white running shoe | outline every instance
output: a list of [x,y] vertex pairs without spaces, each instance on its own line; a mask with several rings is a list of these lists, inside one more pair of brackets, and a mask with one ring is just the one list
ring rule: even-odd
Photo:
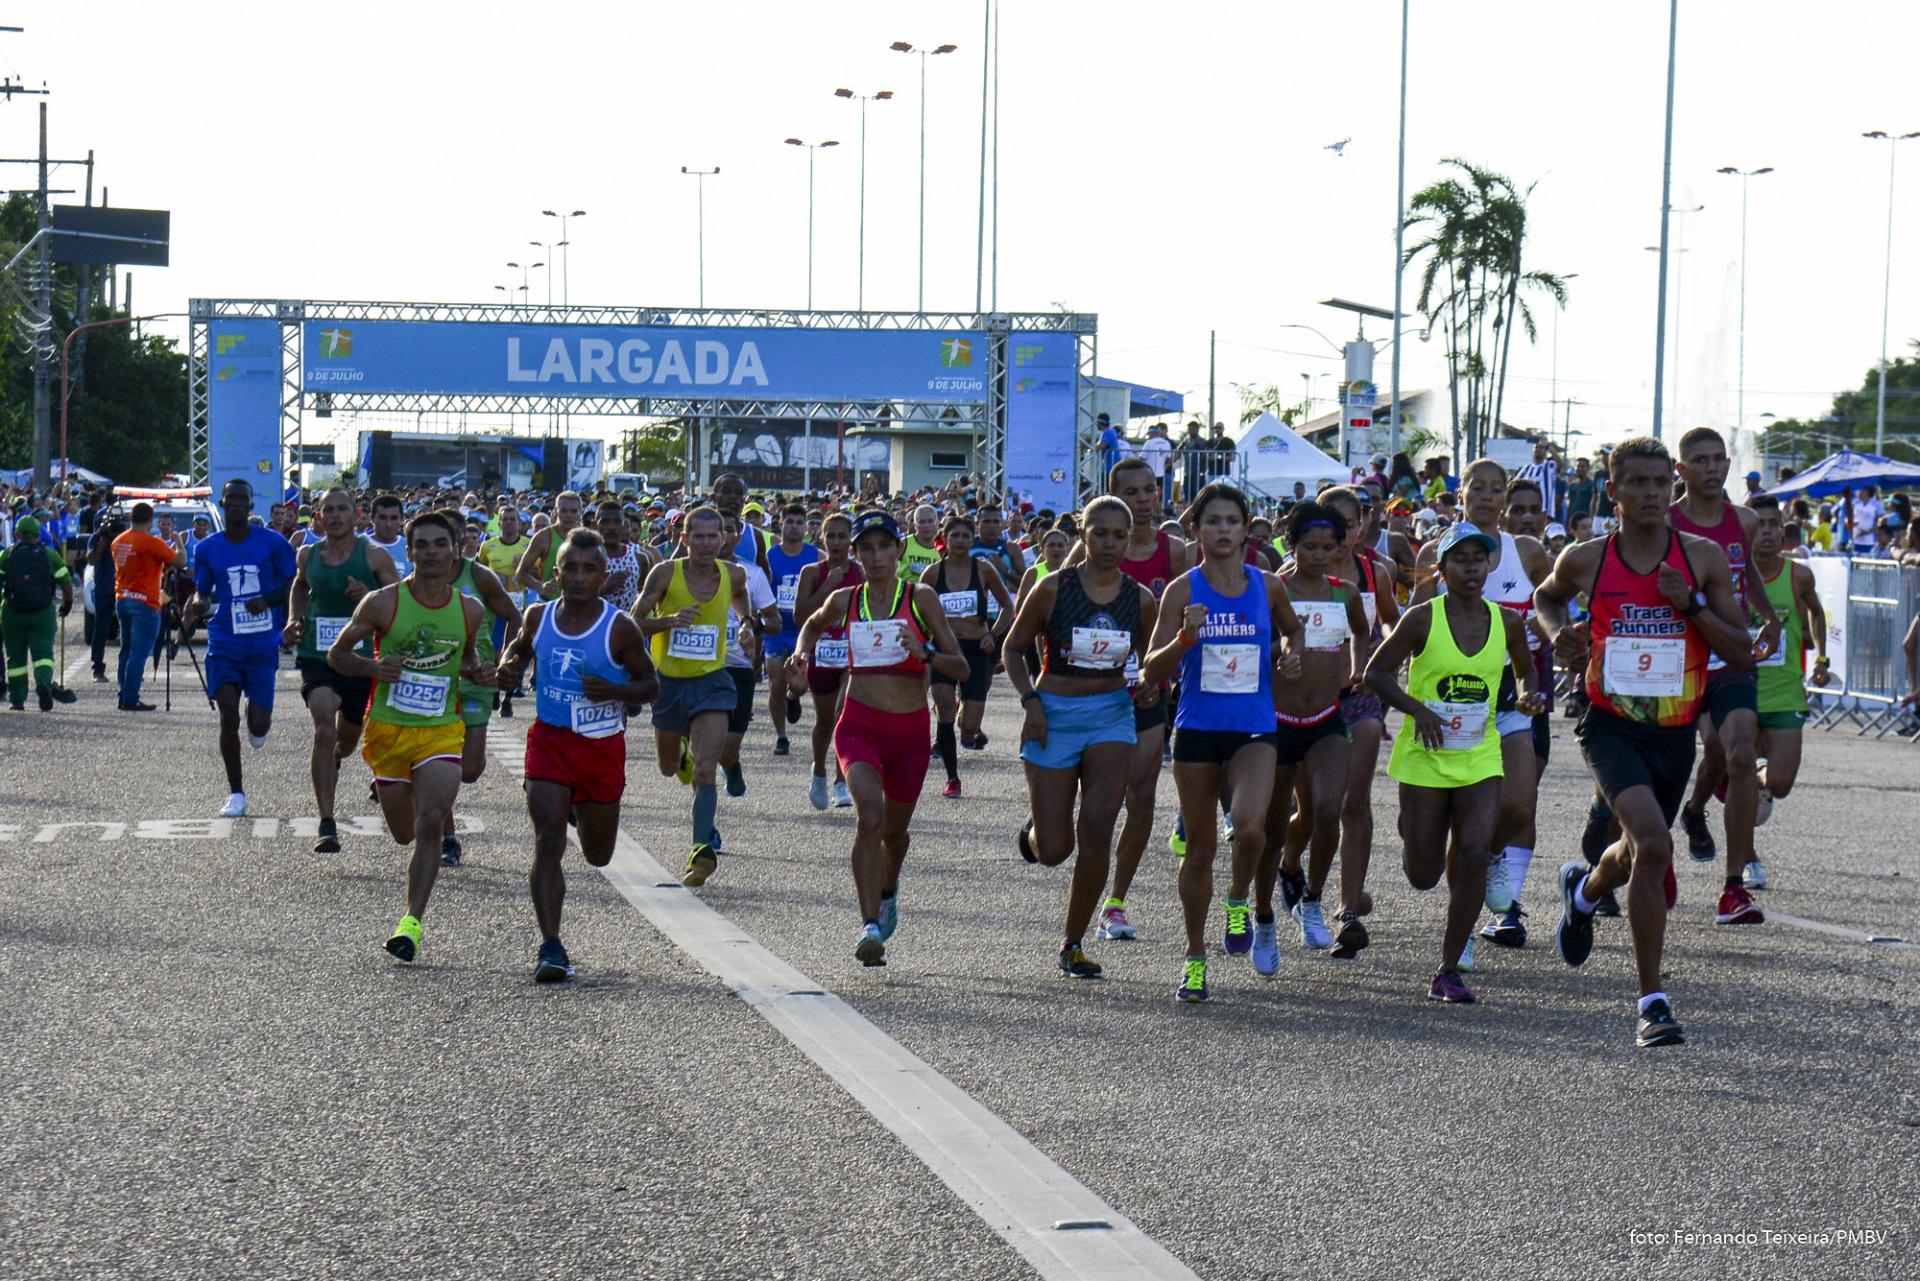
[[834,781],[832,787],[833,807],[838,808],[852,807],[853,803],[848,786],[844,780]]
[[255,735],[249,732],[248,737],[249,742],[252,748],[256,750],[262,749],[266,744],[268,740],[268,735]]
[[248,811],[247,800],[243,792],[234,792],[229,794],[225,803],[220,812],[219,817],[230,819],[244,817]]
[[809,793],[809,802],[814,810],[823,811],[827,809],[829,801],[827,778],[822,774],[816,774],[811,777]]
[[1770,818],[1773,810],[1773,798],[1771,793],[1764,785],[1758,789],[1757,798],[1757,806],[1754,824],[1756,828],[1765,825]]
[[1472,973],[1475,969],[1475,937],[1470,933],[1466,945],[1462,952],[1455,968],[1461,973]]
[[1769,887],[1768,877],[1760,860],[1756,856],[1747,862],[1743,871],[1743,885],[1750,891],[1763,890]]
[[1299,925],[1303,947],[1315,950],[1324,950],[1330,947],[1332,940],[1324,919],[1321,903],[1316,899],[1302,898],[1294,907],[1291,913]]
[[1511,872],[1507,864],[1505,848],[1493,852],[1487,863],[1484,903],[1488,910],[1497,914],[1503,913],[1511,906],[1513,898],[1511,882]]

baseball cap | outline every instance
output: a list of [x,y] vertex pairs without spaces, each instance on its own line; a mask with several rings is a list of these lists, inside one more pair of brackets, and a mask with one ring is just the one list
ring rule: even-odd
[[1454,549],[1464,544],[1475,543],[1491,554],[1498,550],[1500,544],[1495,537],[1480,530],[1469,522],[1461,521],[1451,526],[1441,539],[1437,551],[1437,558],[1442,561]]
[[1546,538],[1560,537],[1564,537],[1568,536],[1568,532],[1564,525],[1554,522],[1546,526],[1545,533]]
[[40,529],[40,521],[31,515],[27,515],[19,518],[16,523],[15,528],[16,535],[23,540],[34,537]]
[[1903,528],[1904,522],[1898,513],[1887,513],[1882,518],[1880,522],[1882,528],[1891,530]]
[[1758,481],[1762,480],[1762,473],[1756,470],[1751,470],[1744,475],[1747,480]]
[[755,514],[766,515],[766,509],[758,500],[747,504],[743,509],[743,515],[748,515]]
[[901,532],[898,524],[890,514],[877,510],[863,513],[853,520],[851,542],[857,542],[865,533],[877,530],[883,531],[895,542],[901,542]]

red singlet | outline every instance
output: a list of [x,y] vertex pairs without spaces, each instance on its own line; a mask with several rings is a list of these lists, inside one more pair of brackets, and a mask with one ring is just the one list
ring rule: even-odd
[[[1644,572],[1633,569],[1620,555],[1616,535],[1608,535],[1590,596],[1592,650],[1587,669],[1588,695],[1594,707],[1628,720],[1668,727],[1689,727],[1696,721],[1703,696],[1710,648],[1700,630],[1677,612],[1656,587],[1659,564]],[[1651,641],[1661,652],[1645,653],[1632,662],[1625,653],[1616,661],[1627,664],[1626,678],[1651,672],[1673,661],[1670,647],[1660,643],[1679,641],[1680,690],[1677,695],[1643,695],[1610,691],[1607,678],[1607,650],[1614,642]],[[1660,562],[1674,566],[1697,591],[1698,579],[1686,555],[1680,535],[1670,531],[1667,549]]]

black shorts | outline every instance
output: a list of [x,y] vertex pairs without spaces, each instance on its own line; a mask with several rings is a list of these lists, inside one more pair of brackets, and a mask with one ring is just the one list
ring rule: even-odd
[[1345,719],[1336,707],[1331,714],[1310,725],[1289,724],[1284,718],[1279,721],[1275,737],[1278,766],[1296,766],[1303,762],[1314,745],[1324,738],[1335,736],[1346,738],[1350,737]]
[[734,734],[744,734],[752,720],[757,682],[756,674],[751,667],[729,667],[725,669],[732,676],[736,690],[736,700],[733,708],[729,713],[728,732]]
[[1551,748],[1551,714],[1541,714],[1532,718],[1531,731],[1534,755],[1543,768],[1549,761]]
[[1134,722],[1136,735],[1145,731],[1165,726],[1168,722],[1168,699],[1164,695],[1149,706],[1143,707],[1136,703],[1134,707]]
[[304,701],[310,703],[313,691],[321,688],[333,690],[340,699],[342,715],[347,722],[356,726],[363,725],[372,687],[371,680],[349,677],[331,668],[326,659],[298,658],[296,664],[301,677],[301,695]]
[[961,701],[984,701],[988,694],[995,662],[994,656],[983,653],[978,640],[960,640],[960,652],[969,664],[969,674],[964,681],[959,681],[936,670],[932,670],[931,681],[932,686],[959,686]]
[[1271,732],[1257,734],[1248,732],[1186,728],[1177,728],[1174,733],[1173,758],[1176,763],[1208,764],[1225,766],[1240,749],[1249,745],[1262,744],[1272,747],[1276,745],[1276,735]]
[[1591,706],[1577,724],[1576,733],[1583,757],[1602,794],[1611,806],[1621,794],[1636,787],[1651,788],[1669,827],[1677,816],[1690,784],[1695,756],[1695,734],[1692,726],[1661,726],[1632,721]]
[[1757,714],[1757,679],[1753,673],[1721,668],[1710,672],[1707,677],[1702,706],[1716,731],[1732,712],[1743,709]]

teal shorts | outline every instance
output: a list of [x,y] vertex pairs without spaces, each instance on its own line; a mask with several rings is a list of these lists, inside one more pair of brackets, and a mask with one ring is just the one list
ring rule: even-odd
[[1086,748],[1100,743],[1120,743],[1132,747],[1136,742],[1133,699],[1125,688],[1105,693],[1085,696],[1065,696],[1039,691],[1038,699],[1047,721],[1047,737],[1045,747],[1029,740],[1020,743],[1021,760],[1046,769],[1071,769],[1078,766]]

